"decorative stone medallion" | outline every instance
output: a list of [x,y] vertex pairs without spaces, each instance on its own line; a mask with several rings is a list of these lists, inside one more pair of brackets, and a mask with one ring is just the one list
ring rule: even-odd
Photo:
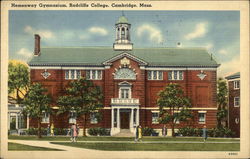
[[130,60],[125,57],[124,58],[120,60],[120,62],[123,67],[128,67],[126,66],[130,65]]
[[45,79],[46,79],[52,74],[48,72],[46,68],[45,71],[42,73],[41,74],[44,78]]
[[202,70],[199,74],[196,75],[202,80],[207,76]]

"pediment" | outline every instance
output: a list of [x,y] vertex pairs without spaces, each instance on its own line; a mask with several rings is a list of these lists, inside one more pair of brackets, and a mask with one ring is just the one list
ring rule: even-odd
[[129,53],[125,52],[122,53],[111,58],[103,62],[104,65],[112,65],[113,62],[117,60],[122,59],[125,57],[129,59],[131,59],[137,62],[139,62],[137,63],[141,66],[143,66],[147,65],[147,62]]

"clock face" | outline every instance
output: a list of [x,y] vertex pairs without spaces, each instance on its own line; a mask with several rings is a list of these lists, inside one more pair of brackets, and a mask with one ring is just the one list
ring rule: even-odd
[[118,70],[115,74],[114,79],[136,79],[136,75],[135,72],[128,68],[122,68]]

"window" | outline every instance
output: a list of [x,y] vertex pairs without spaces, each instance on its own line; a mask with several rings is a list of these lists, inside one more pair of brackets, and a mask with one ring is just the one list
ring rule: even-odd
[[49,113],[44,111],[42,111],[42,123],[49,123]]
[[71,111],[69,115],[69,123],[76,123],[76,112],[75,111]]
[[114,75],[114,79],[129,79],[133,80],[136,79],[136,74],[132,69],[126,68],[120,68],[120,69],[116,71]]
[[125,28],[122,28],[121,32],[121,36],[123,40],[125,37]]
[[168,80],[183,80],[183,71],[178,71],[174,70],[176,71],[168,71]]
[[234,107],[239,107],[240,105],[240,97],[234,97]]
[[92,113],[90,115],[90,123],[93,124],[97,124],[98,123],[97,114],[96,112]]
[[122,87],[121,92],[121,98],[129,98],[129,89],[123,89]]
[[156,124],[160,122],[158,121],[159,119],[159,113],[157,112],[152,112],[152,124]]
[[86,79],[93,80],[101,80],[102,78],[102,71],[100,70],[87,70],[86,73]]
[[81,71],[79,70],[65,70],[65,79],[79,79],[81,76]]
[[161,71],[148,71],[148,80],[163,80],[163,72]]
[[238,80],[236,81],[234,81],[234,89],[240,89],[240,81]]
[[238,124],[239,124],[239,118],[235,118],[235,123]]
[[199,117],[198,121],[200,124],[204,124],[206,120],[206,114],[204,113],[199,113],[198,116]]

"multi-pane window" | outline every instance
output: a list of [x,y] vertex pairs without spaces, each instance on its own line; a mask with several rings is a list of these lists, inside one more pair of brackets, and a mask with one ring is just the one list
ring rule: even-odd
[[159,123],[159,113],[157,112],[152,112],[152,123],[154,124]]
[[198,121],[200,124],[204,124],[206,120],[206,113],[198,113]]
[[148,71],[148,80],[162,80],[163,78],[163,72],[161,71]]
[[75,111],[71,111],[69,114],[69,123],[76,123],[76,112]]
[[240,89],[240,81],[238,80],[236,81],[234,81],[234,89]]
[[239,107],[240,105],[240,97],[234,97],[234,107]]
[[44,111],[42,111],[42,123],[49,123],[49,113]]
[[168,80],[183,80],[183,71],[178,71],[174,70],[176,71],[168,71]]
[[121,98],[129,98],[129,89],[120,88],[122,89],[120,90],[121,92],[121,96],[120,94]]
[[81,71],[79,70],[65,70],[65,79],[79,79],[81,76]]
[[86,73],[86,79],[94,80],[98,80],[102,79],[102,71],[100,70],[87,70]]
[[93,124],[94,124],[98,123],[97,114],[98,113],[94,112],[90,114],[90,123]]

